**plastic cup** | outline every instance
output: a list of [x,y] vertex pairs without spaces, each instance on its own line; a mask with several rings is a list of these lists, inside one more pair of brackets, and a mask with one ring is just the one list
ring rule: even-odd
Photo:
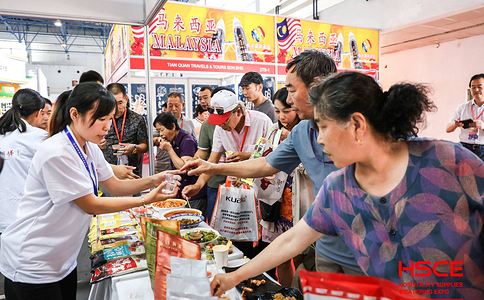
[[[116,151],[114,153],[114,155],[123,155],[124,153],[124,147],[122,147],[118,144],[114,144],[116,145],[112,145],[112,149]],[[119,150],[116,150],[117,149],[119,148]]]
[[226,245],[217,245],[213,247],[213,251],[214,255],[215,263],[218,269],[223,269],[221,268],[228,265],[228,255],[229,249],[226,249]]
[[176,186],[176,182],[167,182],[167,183],[163,189],[162,188],[162,193],[165,194],[172,194],[174,191]]

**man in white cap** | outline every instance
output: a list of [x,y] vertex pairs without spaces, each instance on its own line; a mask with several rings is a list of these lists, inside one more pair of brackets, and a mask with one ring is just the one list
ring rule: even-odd
[[[247,111],[242,101],[238,101],[236,94],[230,89],[223,87],[219,87],[214,91],[209,108],[210,115],[207,121],[210,124],[217,125],[214,132],[213,143],[210,156],[208,162],[216,164],[225,151],[227,157],[226,162],[236,162],[249,159],[259,139],[267,134],[272,124],[271,119],[263,113],[256,111]],[[205,185],[212,175],[202,174],[194,185],[186,186],[183,191],[184,196],[190,197],[198,193],[201,188]],[[249,257],[252,257],[252,243],[244,243],[244,245],[239,244],[235,245]]]

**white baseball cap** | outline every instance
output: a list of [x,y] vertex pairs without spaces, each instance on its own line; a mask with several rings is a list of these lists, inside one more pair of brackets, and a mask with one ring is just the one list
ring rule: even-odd
[[211,99],[211,104],[209,108],[210,115],[207,121],[209,124],[216,125],[220,125],[224,123],[230,115],[231,111],[236,108],[238,104],[238,100],[236,94],[230,91],[226,90],[221,90],[215,93]]

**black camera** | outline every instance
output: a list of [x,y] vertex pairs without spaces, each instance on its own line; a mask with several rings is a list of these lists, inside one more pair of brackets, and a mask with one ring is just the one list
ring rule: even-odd
[[470,128],[470,123],[473,123],[474,122],[473,119],[465,119],[467,120],[463,120],[459,122],[461,123],[465,126],[462,127],[465,129]]

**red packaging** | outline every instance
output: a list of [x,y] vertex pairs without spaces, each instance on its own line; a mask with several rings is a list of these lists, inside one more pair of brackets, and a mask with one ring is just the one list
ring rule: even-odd
[[199,244],[194,242],[189,241],[179,236],[173,235],[157,229],[157,250],[156,254],[157,258],[156,263],[154,292],[155,300],[166,300],[167,282],[166,274],[171,273],[171,268],[170,257],[172,256],[197,260],[201,260],[201,249]]
[[352,299],[372,299],[401,300],[429,299],[418,295],[408,295],[408,290],[400,289],[397,285],[390,281],[385,279],[375,277],[363,276],[356,276],[337,273],[311,272],[304,270],[300,270],[300,276],[305,300],[321,300]]
[[91,283],[95,282],[117,275],[121,275],[133,272],[139,270],[146,269],[146,258],[144,254],[142,255],[122,258],[120,259],[109,261],[105,264],[95,269],[94,273],[91,279]]

